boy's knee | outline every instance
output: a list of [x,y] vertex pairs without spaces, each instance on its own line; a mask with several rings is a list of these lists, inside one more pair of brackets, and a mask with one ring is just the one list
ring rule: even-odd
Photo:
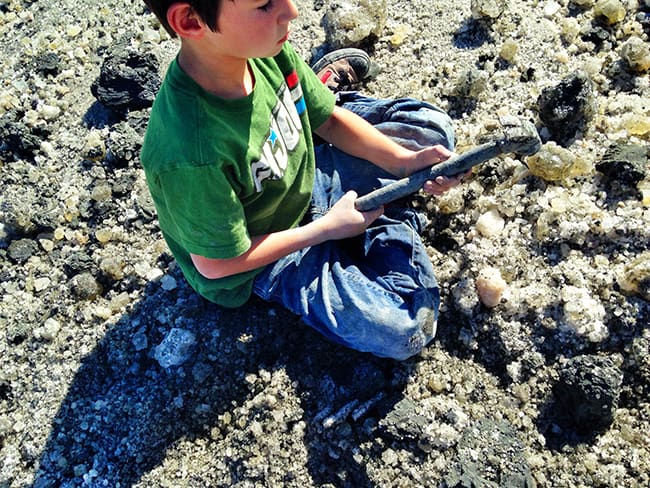
[[405,328],[402,321],[399,334],[388,334],[387,340],[383,341],[381,350],[375,351],[371,351],[376,355],[383,357],[388,357],[397,360],[406,360],[421,353],[424,348],[431,342],[435,335],[436,331],[437,315],[434,309],[428,308],[421,308],[414,319],[409,320],[410,326]]

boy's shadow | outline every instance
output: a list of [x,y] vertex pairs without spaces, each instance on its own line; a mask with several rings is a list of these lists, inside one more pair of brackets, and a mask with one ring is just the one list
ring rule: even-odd
[[[255,299],[239,309],[225,310],[198,297],[178,274],[174,273],[179,286],[166,292],[160,283],[149,283],[147,296],[110,328],[92,352],[84,358],[53,421],[48,441],[43,451],[34,486],[131,486],[170,457],[182,455],[174,452],[174,445],[186,440],[206,442],[210,466],[192,478],[205,486],[232,486],[245,479],[260,479],[260,469],[254,467],[253,453],[288,450],[290,455],[304,453],[305,460],[295,473],[280,464],[297,465],[278,456],[267,455],[265,472],[284,472],[283,486],[291,486],[306,469],[315,485],[328,484],[359,487],[374,486],[364,467],[355,461],[352,452],[358,452],[361,443],[374,439],[377,411],[371,409],[355,422],[349,416],[327,429],[323,421],[354,399],[364,400],[382,391],[388,403],[398,401],[413,365],[378,358],[333,345],[290,314]],[[182,365],[162,368],[155,356],[156,348],[172,328],[184,329],[195,335],[197,341]],[[277,445],[269,437],[278,436]],[[259,437],[260,425],[265,433]]]

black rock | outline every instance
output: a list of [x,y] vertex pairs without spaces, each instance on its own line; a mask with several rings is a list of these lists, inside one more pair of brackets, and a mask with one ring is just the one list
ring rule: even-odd
[[135,52],[122,46],[117,46],[104,60],[98,77],[91,86],[91,91],[95,98],[104,105],[118,112],[125,112],[129,110],[140,110],[151,106],[161,83],[160,77],[158,73],[158,62],[153,54]]
[[20,122],[11,120],[10,114],[6,114],[4,117],[0,118],[0,157],[6,161],[10,161],[14,159],[20,159],[33,160],[34,154],[40,147],[42,141],[47,139],[51,132],[45,128],[34,128],[30,129]]
[[610,146],[600,162],[596,164],[596,169],[611,180],[615,180],[621,183],[633,185],[644,179],[648,171],[648,148],[635,144],[616,143]]
[[70,277],[83,272],[90,272],[95,273],[97,272],[97,268],[92,257],[85,253],[80,251],[75,251],[66,256],[64,260],[63,269],[66,275]]
[[592,355],[584,355],[569,359],[560,372],[560,379],[555,387],[554,392],[559,407],[568,417],[572,421],[572,426],[579,434],[589,434],[606,429],[612,422],[614,412],[618,405],[622,382],[622,371],[615,366],[611,358]]
[[544,89],[538,98],[539,116],[551,133],[553,139],[560,144],[564,144],[574,137],[577,131],[583,128],[587,121],[590,120],[595,110],[595,105],[592,82],[586,73],[577,72],[562,80],[558,85]]

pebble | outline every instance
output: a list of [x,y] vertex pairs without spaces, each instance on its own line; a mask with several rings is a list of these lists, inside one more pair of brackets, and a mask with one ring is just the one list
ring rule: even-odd
[[614,24],[620,22],[625,18],[626,12],[624,5],[618,0],[598,0],[595,4],[593,10],[595,16],[605,18],[609,24]]
[[543,145],[537,153],[526,158],[526,165],[528,166],[530,173],[547,181],[557,181],[589,174],[593,168],[590,162],[574,154],[571,150],[563,148],[553,141],[549,141]]
[[644,73],[650,70],[650,47],[649,43],[636,36],[632,36],[624,43],[620,51],[621,57],[630,67],[635,72],[640,73]]
[[470,5],[472,17],[476,19],[484,19],[490,21],[496,19],[502,15],[506,9],[507,3],[503,0],[472,0]]
[[486,237],[494,237],[500,235],[505,226],[505,221],[497,209],[490,209],[479,217],[476,223],[476,228],[480,234]]
[[507,288],[507,284],[501,275],[500,271],[496,268],[490,267],[482,268],[476,280],[476,287],[478,292],[479,298],[484,305],[490,308],[496,307],[500,303]]
[[366,0],[355,2],[345,0],[329,2],[333,5],[325,11],[324,25],[327,41],[333,48],[338,48],[358,46],[371,36],[382,37],[387,17],[387,9],[386,0]]
[[625,265],[618,278],[618,283],[625,292],[636,295],[646,300],[650,300],[650,252],[646,252],[641,254]]
[[185,329],[177,328],[172,328],[159,345],[155,347],[154,353],[154,357],[163,368],[168,368],[174,366],[179,366],[183,364],[190,358],[197,341],[195,334]]
[[43,326],[40,331],[40,337],[45,340],[49,341],[53,341],[61,330],[61,325],[59,321],[53,318],[48,318],[45,322]]
[[571,331],[579,336],[584,338],[593,343],[603,342],[609,335],[609,330],[604,322],[606,315],[605,308],[598,298],[594,297],[588,288],[568,285],[563,287],[560,293],[563,304],[563,322]]

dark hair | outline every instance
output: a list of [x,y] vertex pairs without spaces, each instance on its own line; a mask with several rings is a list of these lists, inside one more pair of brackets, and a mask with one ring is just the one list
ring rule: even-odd
[[[217,24],[217,19],[222,0],[180,0],[181,1],[188,4],[207,26],[213,31],[218,31]],[[179,0],[143,0],[149,9],[154,13],[171,37],[176,38],[177,36],[176,32],[172,29],[167,20],[167,12],[170,6]]]

